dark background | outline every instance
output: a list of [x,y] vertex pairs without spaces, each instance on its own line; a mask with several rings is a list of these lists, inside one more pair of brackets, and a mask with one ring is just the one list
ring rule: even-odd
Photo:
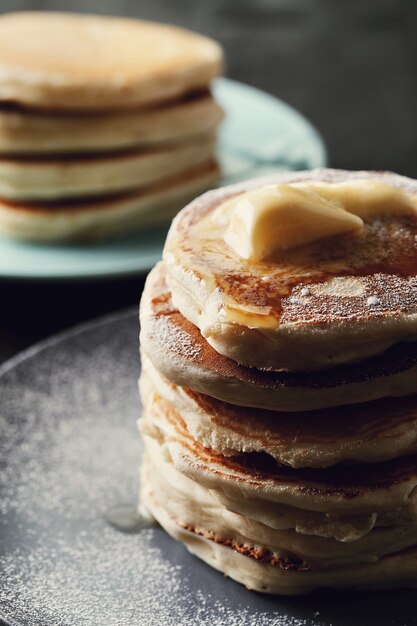
[[[271,92],[297,108],[315,124],[327,143],[330,166],[351,169],[388,169],[417,178],[417,0],[96,0],[54,1],[0,0],[0,12],[15,10],[66,10],[141,17],[172,23],[188,27],[216,38],[225,47],[228,76]],[[40,338],[78,322],[138,302],[144,277],[134,279],[83,284],[0,283],[0,361]]]

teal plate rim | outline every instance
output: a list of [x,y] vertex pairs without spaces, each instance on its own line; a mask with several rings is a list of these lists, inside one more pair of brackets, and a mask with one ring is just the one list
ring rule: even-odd
[[[214,96],[227,113],[220,129],[218,154],[223,174],[218,186],[227,184],[281,170],[313,169],[327,165],[327,152],[321,136],[311,123],[300,113],[290,106],[272,95],[252,86],[225,78],[218,78],[213,85]],[[144,231],[133,237],[99,242],[91,245],[69,244],[50,245],[22,242],[0,237],[0,279],[17,281],[71,281],[125,278],[145,273],[159,260],[167,228]]]

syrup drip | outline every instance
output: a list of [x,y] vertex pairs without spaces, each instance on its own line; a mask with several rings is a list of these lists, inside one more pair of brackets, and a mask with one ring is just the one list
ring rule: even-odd
[[129,534],[137,534],[144,530],[154,527],[155,523],[153,519],[145,513],[140,513],[136,504],[134,505],[117,505],[108,509],[105,514],[105,518],[112,527],[121,532]]

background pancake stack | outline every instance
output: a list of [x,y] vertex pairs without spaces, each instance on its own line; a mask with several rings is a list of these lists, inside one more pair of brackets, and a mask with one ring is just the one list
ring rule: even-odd
[[[253,322],[257,313],[265,314],[266,282],[277,298],[285,283],[275,281],[275,272],[283,270],[284,264],[240,266],[221,241],[199,231],[199,223],[226,198],[263,184],[310,180],[338,183],[363,178],[382,181],[417,196],[417,183],[397,175],[320,171],[282,175],[208,193],[188,206],[174,221],[165,246],[164,259],[150,274],[141,303],[142,371],[139,385],[145,412],[139,422],[145,445],[140,502],[172,536],[205,561],[253,590],[296,595],[321,587],[373,588],[417,585],[417,395],[417,313],[416,254],[417,214],[369,218],[360,237],[329,240],[314,251],[314,267],[294,257],[291,273],[286,256],[285,277],[298,276],[284,296],[278,340],[267,325],[260,331]],[[294,371],[269,365],[274,359],[291,359]],[[239,324],[224,317],[227,306],[236,314],[240,310]],[[288,350],[276,351],[276,344],[285,334]],[[232,290],[243,275],[247,289]],[[298,314],[289,334],[285,324],[294,319],[293,306]],[[230,357],[238,352],[245,365]],[[262,357],[269,368],[261,369]]]
[[214,156],[217,127],[223,114],[210,95],[210,82],[222,69],[222,51],[214,41],[178,28],[134,20],[58,13],[16,13],[0,17],[0,233],[23,239],[48,241],[109,235],[133,230],[169,220],[184,203],[212,184],[219,172]]

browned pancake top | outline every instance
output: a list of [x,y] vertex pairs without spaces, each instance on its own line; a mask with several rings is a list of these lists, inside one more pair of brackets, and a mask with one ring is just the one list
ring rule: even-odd
[[166,180],[153,183],[132,191],[116,193],[105,195],[71,198],[67,198],[55,200],[44,200],[25,202],[16,202],[0,197],[0,205],[16,211],[28,211],[39,214],[46,213],[52,213],[56,211],[64,211],[70,213],[82,212],[86,210],[113,209],[115,204],[126,202],[132,199],[138,199],[171,189],[175,191],[176,186],[187,183],[205,176],[216,175],[219,171],[219,167],[216,161],[213,160],[208,163],[203,164],[171,177]]
[[223,52],[215,41],[186,30],[160,23],[116,17],[60,12],[25,12],[19,11],[0,16],[0,56],[1,70],[0,99],[42,108],[70,110],[108,110],[134,108],[178,97],[189,91],[203,89],[221,72]]
[[[360,233],[342,235],[280,253],[267,260],[254,264],[237,256],[223,241],[213,240],[198,229],[199,222],[224,201],[254,187],[256,183],[249,183],[205,194],[186,208],[175,227],[178,234],[172,248],[185,268],[199,279],[209,276],[228,302],[235,302],[237,307],[268,308],[271,315],[282,323],[300,323],[315,324],[332,323],[349,319],[368,320],[417,311],[417,216],[392,215],[365,220],[365,228]],[[292,183],[302,180],[319,180],[325,182],[340,182],[355,178],[369,178],[382,181],[417,195],[417,183],[388,173],[382,174],[368,172],[356,173],[331,170],[319,170],[312,173],[293,173],[268,179],[268,183]],[[344,297],[324,293],[316,288],[336,277],[351,277],[357,279],[362,287],[361,294]]]
[[293,373],[274,371],[264,371],[239,364],[215,351],[202,336],[198,328],[181,315],[172,302],[171,294],[167,286],[163,266],[159,265],[152,278],[150,306],[151,315],[142,331],[148,333],[147,341],[157,349],[163,352],[166,359],[180,359],[198,365],[223,377],[232,378],[264,388],[273,388],[287,387],[320,389],[367,381],[373,378],[388,376],[405,371],[417,365],[417,346],[413,343],[405,343],[396,345],[382,354],[357,364],[339,366],[323,372]]
[[351,440],[363,440],[370,439],[376,442],[393,435],[400,436],[408,430],[412,424],[417,424],[417,395],[403,398],[391,398],[365,403],[332,408],[300,412],[281,412],[237,406],[188,389],[182,389],[190,398],[209,415],[214,427],[219,426],[238,433],[242,436],[262,443],[266,446],[283,445],[311,446],[322,444],[342,443]]

